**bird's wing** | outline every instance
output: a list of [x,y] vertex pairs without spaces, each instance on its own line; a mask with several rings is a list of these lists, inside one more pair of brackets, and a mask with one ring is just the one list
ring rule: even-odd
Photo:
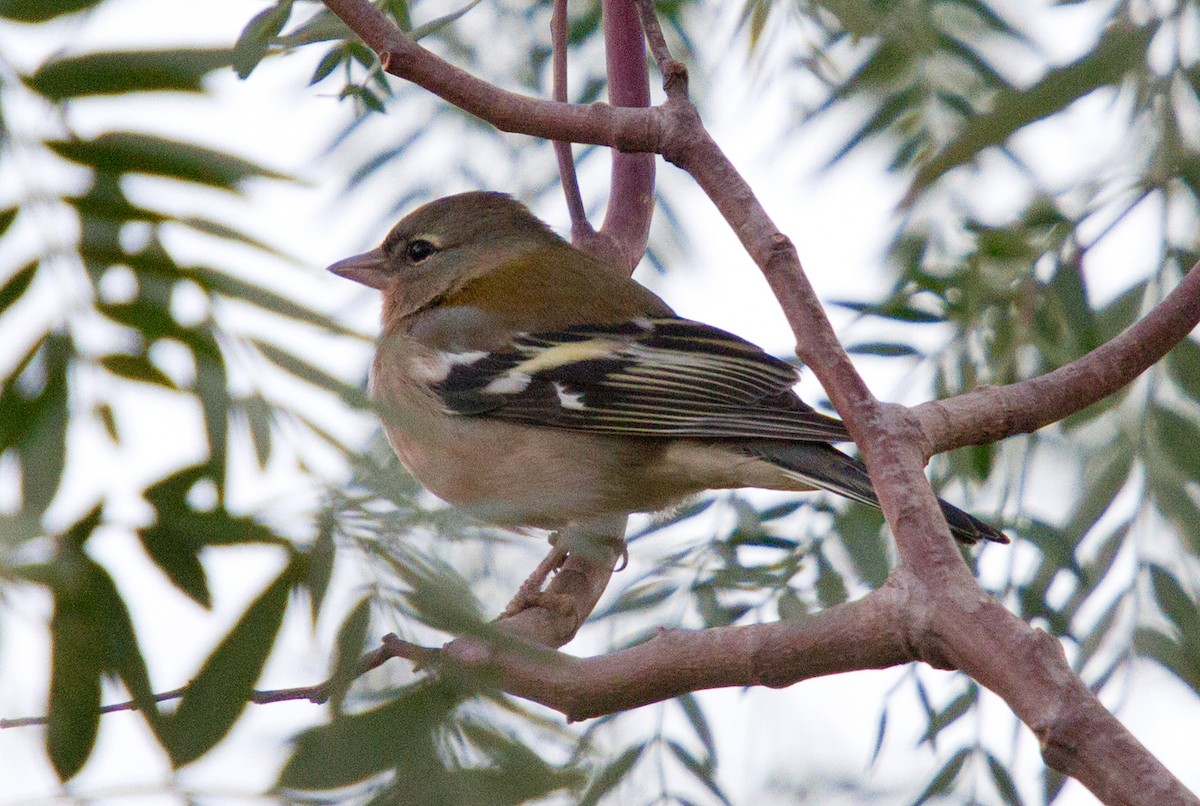
[[841,421],[814,411],[790,391],[798,376],[796,368],[738,337],[708,325],[677,318],[647,318],[615,325],[576,326],[553,332],[519,334],[503,350],[444,353],[427,367],[426,379],[451,414],[485,417],[538,426],[632,436],[712,438],[758,438],[845,442],[849,437]]

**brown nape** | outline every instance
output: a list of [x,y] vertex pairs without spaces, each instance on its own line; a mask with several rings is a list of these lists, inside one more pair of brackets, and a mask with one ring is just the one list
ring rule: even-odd
[[653,293],[639,285],[632,287],[627,279],[613,272],[594,258],[563,242],[540,247],[525,257],[515,260],[484,276],[472,280],[442,301],[443,306],[468,306],[537,323],[537,330],[543,331],[581,324],[613,324],[648,316],[674,316],[673,311]]

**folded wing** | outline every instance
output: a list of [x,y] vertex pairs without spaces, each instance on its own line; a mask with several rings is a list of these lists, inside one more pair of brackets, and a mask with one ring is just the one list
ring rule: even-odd
[[505,349],[489,352],[447,354],[432,385],[450,413],[491,418],[532,425],[629,436],[712,438],[756,438],[831,442],[850,440],[842,422],[806,406],[791,389],[799,377],[796,369],[737,336],[701,323],[675,318],[656,318],[611,325],[576,326],[555,332],[520,334]]

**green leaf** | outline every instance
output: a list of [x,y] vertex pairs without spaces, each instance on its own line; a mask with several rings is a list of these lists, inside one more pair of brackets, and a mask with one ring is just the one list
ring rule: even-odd
[[815,554],[818,564],[818,575],[815,586],[818,600],[822,607],[827,608],[845,601],[848,597],[848,593],[843,577],[832,567],[822,551]]
[[801,598],[791,587],[784,587],[776,598],[776,606],[780,620],[787,621],[802,621],[810,615],[810,609],[807,602]]
[[1084,466],[1083,479],[1083,495],[1062,532],[1071,540],[1072,546],[1088,533],[1110,508],[1120,490],[1126,485],[1133,470],[1134,447],[1122,434],[1117,434],[1103,450],[1088,458]]
[[[53,333],[46,339],[40,352],[46,380],[39,394],[31,399],[24,398],[13,388],[6,389],[4,404],[0,408],[0,444],[8,445],[14,436],[21,459],[23,508],[27,514],[40,515],[45,512],[58,491],[65,465],[67,433],[69,423],[68,372],[74,350],[70,337]],[[14,420],[6,419],[15,414]]]
[[107,403],[102,402],[95,405],[93,412],[95,416],[99,419],[107,434],[114,443],[120,443],[120,436],[118,432],[115,415],[111,406]]
[[1200,615],[1197,611],[1197,604],[1188,594],[1178,580],[1164,568],[1156,564],[1150,564],[1149,569],[1154,596],[1159,607],[1176,628],[1184,643],[1200,647]]
[[494,633],[491,624],[484,619],[481,606],[470,585],[457,571],[440,557],[423,553],[411,545],[392,546],[384,557],[408,588],[405,599],[412,609],[412,615],[431,627],[456,635],[474,635]]
[[1113,636],[1112,629],[1117,617],[1123,613],[1128,605],[1127,597],[1116,597],[1095,621],[1086,634],[1080,637],[1079,644],[1079,657],[1075,664],[1077,670],[1084,668],[1104,643]]
[[159,385],[173,390],[177,388],[174,383],[145,356],[118,353],[104,356],[99,359],[99,363],[106,369],[113,374],[132,381]]
[[527,739],[482,719],[464,715],[455,725],[456,731],[469,746],[473,755],[484,756],[488,765],[463,768],[462,762],[457,762],[449,777],[449,793],[455,797],[454,802],[519,806],[535,801],[556,790],[581,788],[587,777],[570,766],[558,768],[547,763],[537,751],[544,749],[530,746]]
[[602,798],[613,790],[621,782],[637,763],[646,749],[646,745],[642,743],[627,748],[611,762],[603,767],[594,777],[578,802],[579,806],[593,806],[601,802]]
[[365,109],[374,112],[381,113],[385,113],[385,106],[382,100],[374,93],[365,87],[357,85],[347,85],[338,96],[342,98],[350,97],[360,102]]
[[138,537],[149,557],[179,589],[203,607],[211,609],[211,597],[205,572],[198,557],[206,536],[197,522],[204,516],[193,512],[187,499],[190,492],[197,482],[206,477],[207,466],[194,466],[178,471],[146,489],[145,498],[157,512],[154,524],[139,531]]
[[364,339],[362,335],[331,318],[261,286],[241,280],[219,270],[201,266],[186,269],[187,276],[208,291],[219,293],[229,298],[248,303],[286,318],[311,324],[337,334]]
[[920,796],[913,802],[913,806],[918,806],[936,795],[948,792],[961,771],[965,763],[972,753],[971,748],[963,748],[956,752],[938,772]]
[[1048,71],[1042,79],[1028,89],[1002,89],[993,100],[991,111],[971,119],[962,132],[918,170],[910,190],[910,196],[924,188],[954,167],[967,163],[986,148],[1004,143],[1013,133],[1029,124],[1055,114],[1096,89],[1117,83],[1146,58],[1146,51],[1157,28],[1157,23],[1138,28],[1123,24],[1113,24],[1088,54],[1072,64]]
[[342,704],[346,693],[357,675],[358,663],[363,651],[370,622],[370,599],[364,596],[354,606],[343,621],[338,631],[336,642],[337,652],[327,691],[331,712],[336,717],[342,713]]
[[610,617],[614,615],[623,614],[650,609],[669,598],[677,591],[676,583],[663,580],[648,580],[641,583],[636,584],[625,590],[609,605],[593,613],[591,619],[596,620]]
[[261,469],[265,469],[270,459],[272,444],[272,427],[274,423],[274,409],[260,396],[254,395],[239,401],[238,410],[245,416],[248,429],[255,452],[256,458]]
[[161,51],[127,51],[105,52],[67,57],[46,62],[32,75],[24,79],[27,85],[48,99],[55,103],[72,98],[100,95],[120,95],[139,92],[167,91],[200,93],[204,91],[202,80],[208,73],[231,64],[231,52],[225,49],[193,49],[181,48]]
[[438,737],[456,707],[470,693],[443,679],[414,685],[392,700],[371,710],[337,718],[328,724],[303,732],[296,741],[295,750],[279,776],[278,786],[303,790],[328,790],[352,785],[394,768],[406,786],[406,801],[412,803],[446,803],[445,797],[438,797],[438,785],[444,783],[444,774],[438,754]]
[[211,596],[205,571],[199,559],[199,552],[203,544],[203,539],[188,528],[188,516],[181,512],[170,516],[160,515],[157,523],[140,531],[139,538],[147,554],[176,587],[204,608],[211,608]]
[[923,353],[911,345],[892,342],[866,342],[853,345],[847,348],[848,353],[880,356],[885,357],[921,357]]
[[1196,449],[1200,444],[1200,428],[1194,420],[1183,416],[1164,406],[1154,406],[1147,412],[1153,436],[1161,453],[1184,478],[1200,480],[1200,451]]
[[916,323],[940,323],[945,321],[945,315],[924,311],[914,308],[902,301],[890,301],[882,304],[858,302],[847,300],[832,300],[831,304],[867,315],[872,315],[903,322]]
[[[280,37],[279,42],[284,48],[296,48],[317,42],[352,39],[357,36],[341,19],[326,8],[322,8],[289,34]],[[346,48],[344,43],[336,47]]]
[[46,735],[47,752],[59,778],[67,781],[80,770],[90,754],[98,731],[102,673],[104,669],[104,643],[97,624],[98,615],[87,594],[89,570],[85,555],[69,543],[64,543],[55,562],[57,582],[53,587],[54,609],[50,625],[52,648],[48,724]]
[[881,529],[884,520],[881,512],[865,505],[852,504],[834,515],[837,533],[848,553],[855,569],[864,581],[873,588],[877,588],[883,584],[890,570],[888,542],[884,539]]
[[1136,630],[1134,645],[1139,653],[1156,661],[1175,675],[1195,692],[1200,692],[1200,663],[1197,658],[1186,655],[1183,647],[1178,641],[1153,628],[1141,627]]
[[280,33],[290,16],[294,0],[280,0],[277,4],[258,13],[246,24],[234,47],[233,64],[238,77],[242,79],[247,78],[268,52],[270,44]]
[[337,378],[283,349],[259,340],[253,340],[254,346],[270,361],[291,374],[309,383],[332,392],[348,404],[356,408],[370,409],[373,405],[364,390],[358,387],[347,383]]
[[58,16],[74,13],[90,8],[99,4],[100,0],[0,0],[0,17],[27,23],[45,22]]
[[482,0],[471,0],[465,5],[456,11],[444,15],[411,30],[409,34],[412,39],[417,41],[451,24],[456,21],[479,4]]
[[710,727],[702,709],[697,699],[693,693],[688,693],[676,697],[675,701],[684,713],[697,737],[701,742],[708,756],[708,763],[711,768],[715,770],[717,755],[715,740]]
[[27,265],[8,278],[0,288],[0,314],[4,313],[8,308],[22,297],[31,283],[40,263],[36,261]]
[[318,521],[317,533],[313,544],[307,552],[307,567],[303,583],[309,593],[311,618],[315,628],[332,575],[335,557],[335,546],[333,537],[334,523],[333,517],[323,512]]
[[309,81],[309,85],[315,85],[328,76],[346,59],[346,50],[344,46],[340,44],[331,48],[320,61]]
[[1006,765],[1003,764],[990,752],[985,755],[994,786],[1004,802],[1013,806],[1022,806],[1023,802],[1018,791],[1014,780]]
[[15,220],[19,211],[19,207],[10,207],[0,211],[0,238],[4,235]]
[[233,191],[243,182],[252,178],[287,179],[286,175],[268,169],[258,164],[230,154],[201,146],[142,133],[126,132],[110,132],[89,140],[68,140],[48,141],[47,145],[62,157],[102,172],[144,174],[188,181]]
[[222,353],[212,333],[206,329],[187,331],[181,339],[192,352],[196,369],[194,389],[202,407],[209,444],[209,473],[217,488],[218,502],[224,505],[226,456],[228,441],[228,415],[233,406],[228,387],[226,370]]
[[701,760],[697,758],[677,741],[666,740],[667,746],[675,757],[692,776],[715,796],[720,803],[731,806],[731,802],[721,789],[715,778],[716,769],[710,759]]
[[1172,460],[1164,455],[1164,446],[1156,439],[1151,442],[1156,449],[1148,452],[1145,458],[1146,490],[1158,510],[1195,550],[1200,540],[1200,533],[1196,532],[1195,526],[1200,520],[1200,508],[1188,489],[1195,478],[1186,475],[1177,468]]
[[211,654],[188,687],[176,711],[169,719],[166,734],[168,751],[174,767],[180,767],[203,756],[226,735],[249,701],[281,626],[295,574],[295,568],[290,563],[248,608],[238,622]]
[[1200,344],[1188,338],[1182,341],[1166,355],[1166,365],[1168,370],[1190,398],[1194,400],[1200,400]]
[[942,730],[966,714],[978,701],[978,688],[974,685],[968,685],[967,689],[944,708],[934,713],[928,723],[925,733],[921,739],[921,743],[932,743]]

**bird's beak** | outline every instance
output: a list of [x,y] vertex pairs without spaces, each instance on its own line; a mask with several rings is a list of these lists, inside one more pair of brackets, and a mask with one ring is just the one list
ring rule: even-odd
[[382,290],[386,285],[391,274],[388,267],[388,260],[381,247],[368,252],[341,260],[329,266],[327,270],[337,275],[354,281],[370,287]]

